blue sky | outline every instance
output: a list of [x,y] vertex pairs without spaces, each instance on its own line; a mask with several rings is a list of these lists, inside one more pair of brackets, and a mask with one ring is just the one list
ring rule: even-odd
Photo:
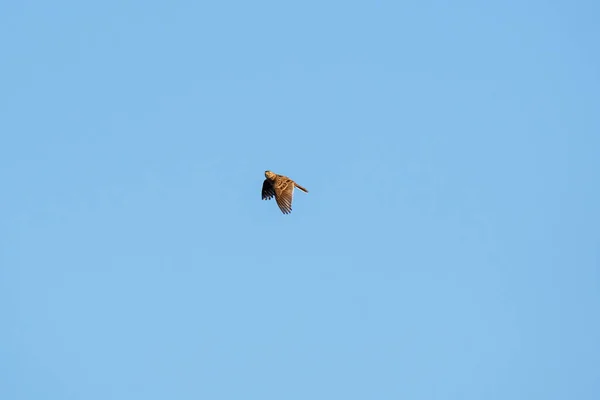
[[[0,182],[0,314],[0,398],[5,399],[474,399],[598,399],[600,395],[600,54],[598,50],[600,5],[592,1],[414,2],[288,2],[106,1],[93,3],[60,0],[7,2],[0,11]],[[266,169],[292,177],[311,192],[296,192],[293,213],[284,217],[273,202],[260,201],[260,190]]]

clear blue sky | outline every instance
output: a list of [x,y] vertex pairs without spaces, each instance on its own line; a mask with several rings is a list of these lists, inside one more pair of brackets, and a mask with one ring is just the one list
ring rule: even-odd
[[[598,1],[387,1],[383,2],[179,1],[32,1],[6,1],[0,11],[0,316],[0,399],[124,399],[324,399],[597,400],[600,396],[600,11]],[[284,217],[274,203],[260,200],[260,190],[266,168],[291,177],[311,192],[296,192],[293,213]]]

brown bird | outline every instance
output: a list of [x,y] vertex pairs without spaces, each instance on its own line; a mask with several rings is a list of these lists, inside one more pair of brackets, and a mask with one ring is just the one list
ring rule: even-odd
[[262,200],[268,200],[274,197],[279,207],[284,214],[289,214],[292,210],[292,204],[294,188],[295,187],[307,193],[308,193],[308,190],[294,182],[293,180],[285,176],[276,174],[270,171],[265,171],[265,176],[266,178],[263,183],[262,190]]

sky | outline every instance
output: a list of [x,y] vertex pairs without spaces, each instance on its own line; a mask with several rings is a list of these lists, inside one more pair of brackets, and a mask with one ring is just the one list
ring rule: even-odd
[[[330,399],[591,400],[600,398],[600,56],[600,3],[593,1],[302,1],[35,1],[5,2],[0,8],[0,314],[0,399],[117,399]],[[310,192],[295,192],[292,214],[282,215],[274,201],[261,201],[260,192],[265,169],[291,177]]]

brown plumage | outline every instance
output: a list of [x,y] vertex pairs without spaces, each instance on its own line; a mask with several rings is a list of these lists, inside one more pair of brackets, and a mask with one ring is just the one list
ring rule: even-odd
[[294,182],[293,180],[285,176],[276,174],[270,171],[265,171],[265,176],[266,178],[263,183],[262,190],[262,200],[268,200],[274,197],[279,207],[284,214],[289,214],[292,210],[293,191],[295,187],[307,193],[308,193],[308,190]]

